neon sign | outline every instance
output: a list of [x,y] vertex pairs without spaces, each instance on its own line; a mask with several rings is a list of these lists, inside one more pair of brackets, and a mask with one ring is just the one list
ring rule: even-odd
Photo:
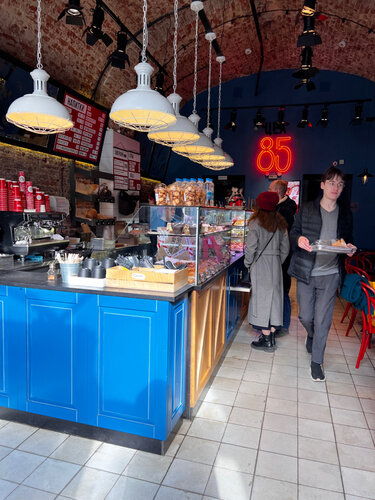
[[275,171],[279,174],[283,174],[290,170],[292,162],[292,152],[289,144],[292,140],[292,136],[285,136],[277,137],[275,141],[272,137],[266,136],[261,139],[259,144],[260,150],[256,158],[256,165],[258,170],[264,174],[268,174],[272,171]]

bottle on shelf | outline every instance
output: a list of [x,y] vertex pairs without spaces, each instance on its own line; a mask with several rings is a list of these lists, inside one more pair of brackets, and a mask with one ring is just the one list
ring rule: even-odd
[[210,206],[213,207],[214,205],[214,184],[212,179],[210,178],[206,178],[205,184],[206,202],[206,206]]

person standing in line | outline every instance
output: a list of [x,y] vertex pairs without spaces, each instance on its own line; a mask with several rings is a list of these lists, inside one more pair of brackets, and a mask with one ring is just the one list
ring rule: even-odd
[[339,204],[338,200],[344,188],[344,173],[332,165],[322,176],[320,187],[322,191],[322,197],[301,206],[290,233],[292,255],[289,274],[297,279],[297,298],[299,306],[299,318],[307,333],[306,342],[307,352],[312,354],[311,361],[311,376],[314,381],[325,381],[325,375],[322,367],[327,338],[331,326],[335,301],[336,292],[344,276],[344,254],[339,259],[337,253],[312,253],[311,245],[317,240],[330,240],[343,239],[351,249],[350,256],[356,251],[356,247],[350,243],[352,239],[352,214],[349,207]]
[[248,321],[256,329],[262,332],[258,340],[252,342],[250,347],[268,352],[273,352],[275,348],[275,330],[281,326],[283,310],[283,289],[281,264],[286,258],[289,252],[289,243],[286,220],[275,210],[279,200],[277,193],[263,192],[256,199],[257,206],[250,220],[244,264],[250,271],[252,289],[248,312]]
[[[278,193],[279,200],[276,209],[285,219],[287,223],[287,229],[289,234],[294,221],[295,214],[297,210],[297,205],[290,197],[286,195],[288,184],[285,180],[274,180],[269,187],[269,191]],[[291,284],[291,278],[288,272],[289,265],[290,265],[291,254],[290,252],[286,259],[282,265],[284,298],[283,309],[283,321],[281,329],[277,330],[275,334],[277,338],[288,334],[291,320],[291,303],[289,295]]]

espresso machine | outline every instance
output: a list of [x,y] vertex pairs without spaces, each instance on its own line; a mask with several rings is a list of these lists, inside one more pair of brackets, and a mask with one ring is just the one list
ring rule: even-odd
[[62,226],[62,222],[66,216],[64,213],[45,213],[47,212],[34,213],[4,212],[0,212],[0,253],[11,254],[18,256],[23,260],[27,255],[34,254],[43,254],[56,250],[60,250],[68,246],[70,240],[58,235]]

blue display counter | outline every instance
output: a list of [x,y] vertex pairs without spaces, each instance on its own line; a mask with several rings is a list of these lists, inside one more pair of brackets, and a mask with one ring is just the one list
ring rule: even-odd
[[138,436],[164,443],[185,409],[186,334],[187,324],[187,293],[173,301],[95,293],[82,293],[49,289],[0,285],[0,405],[6,408],[72,422],[95,428],[107,429]]

